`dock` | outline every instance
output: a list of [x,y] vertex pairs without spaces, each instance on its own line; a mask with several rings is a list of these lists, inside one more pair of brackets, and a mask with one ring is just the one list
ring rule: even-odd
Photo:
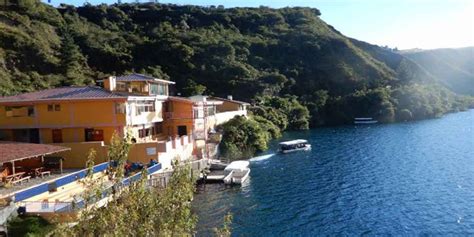
[[222,183],[226,177],[223,171],[224,170],[216,170],[212,171],[207,175],[202,176],[201,179],[201,183]]
[[218,183],[222,182],[225,184],[242,184],[247,179],[250,172],[249,165],[249,161],[235,161],[226,166],[224,170],[211,170],[211,172],[206,174],[206,173],[202,174],[200,181],[200,183]]

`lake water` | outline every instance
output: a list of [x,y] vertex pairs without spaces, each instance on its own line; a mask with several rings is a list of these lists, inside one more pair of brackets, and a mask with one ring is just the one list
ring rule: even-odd
[[[424,234],[445,235],[449,234],[474,235],[474,110],[448,115],[443,118],[416,122],[382,125],[333,127],[316,129],[304,132],[288,132],[279,141],[300,138],[308,139],[313,147],[311,152],[269,155],[255,159],[251,162],[251,177],[247,184],[242,187],[227,188],[223,185],[217,184],[203,186],[195,197],[194,205],[199,218],[198,236],[206,236],[212,233],[212,228],[222,223],[222,218],[229,210],[234,216],[232,227],[234,236],[304,236],[327,235],[417,235]],[[278,140],[274,141],[267,155],[276,152]]]

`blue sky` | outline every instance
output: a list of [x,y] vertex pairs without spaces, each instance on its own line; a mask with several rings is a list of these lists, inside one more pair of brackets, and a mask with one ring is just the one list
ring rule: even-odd
[[[246,6],[250,7],[267,6],[276,8],[290,6],[306,6],[319,8],[322,13],[321,18],[347,36],[379,45],[386,45],[400,49],[421,48],[426,49],[456,47],[474,46],[474,0],[159,0],[160,3],[188,4],[199,5],[223,5],[227,7]],[[82,5],[86,0],[51,0],[53,5],[64,3],[75,5]],[[117,2],[116,0],[88,0],[92,4],[107,3],[111,4]],[[122,0],[122,2],[136,2],[133,1]]]

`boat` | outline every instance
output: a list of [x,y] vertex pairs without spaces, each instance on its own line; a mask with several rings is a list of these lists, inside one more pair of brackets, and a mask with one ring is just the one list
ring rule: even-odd
[[248,179],[250,171],[249,164],[250,166],[250,162],[241,160],[242,161],[234,161],[229,164],[224,170],[224,179],[223,179],[225,184],[241,184],[245,182]]
[[209,159],[208,161],[210,166],[210,170],[224,170],[225,168],[228,164],[223,162],[220,160],[213,159]]
[[354,124],[374,124],[378,123],[378,121],[373,119],[374,118],[368,117],[364,117],[362,118],[354,118]]
[[308,142],[307,140],[301,139],[296,139],[298,140],[287,141],[279,143],[280,147],[280,152],[284,153],[288,153],[296,151],[307,151],[311,150],[311,146]]

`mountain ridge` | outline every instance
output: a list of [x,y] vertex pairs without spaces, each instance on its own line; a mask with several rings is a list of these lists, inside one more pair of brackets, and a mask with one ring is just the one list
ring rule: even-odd
[[221,96],[232,94],[234,98],[249,101],[257,101],[263,97],[282,97],[293,96],[311,111],[313,126],[348,123],[356,116],[371,116],[386,122],[435,117],[447,112],[465,109],[471,101],[451,92],[418,63],[399,53],[347,37],[322,20],[318,9],[305,7],[272,9],[267,7],[247,8],[202,7],[189,5],[181,6],[169,4],[122,4],[75,7],[66,5],[54,8],[34,0],[28,3],[0,11],[0,84],[0,93],[5,95],[59,86],[93,84],[95,80],[106,76],[134,72],[143,73],[178,82],[176,91],[184,95],[190,95],[203,93]]

